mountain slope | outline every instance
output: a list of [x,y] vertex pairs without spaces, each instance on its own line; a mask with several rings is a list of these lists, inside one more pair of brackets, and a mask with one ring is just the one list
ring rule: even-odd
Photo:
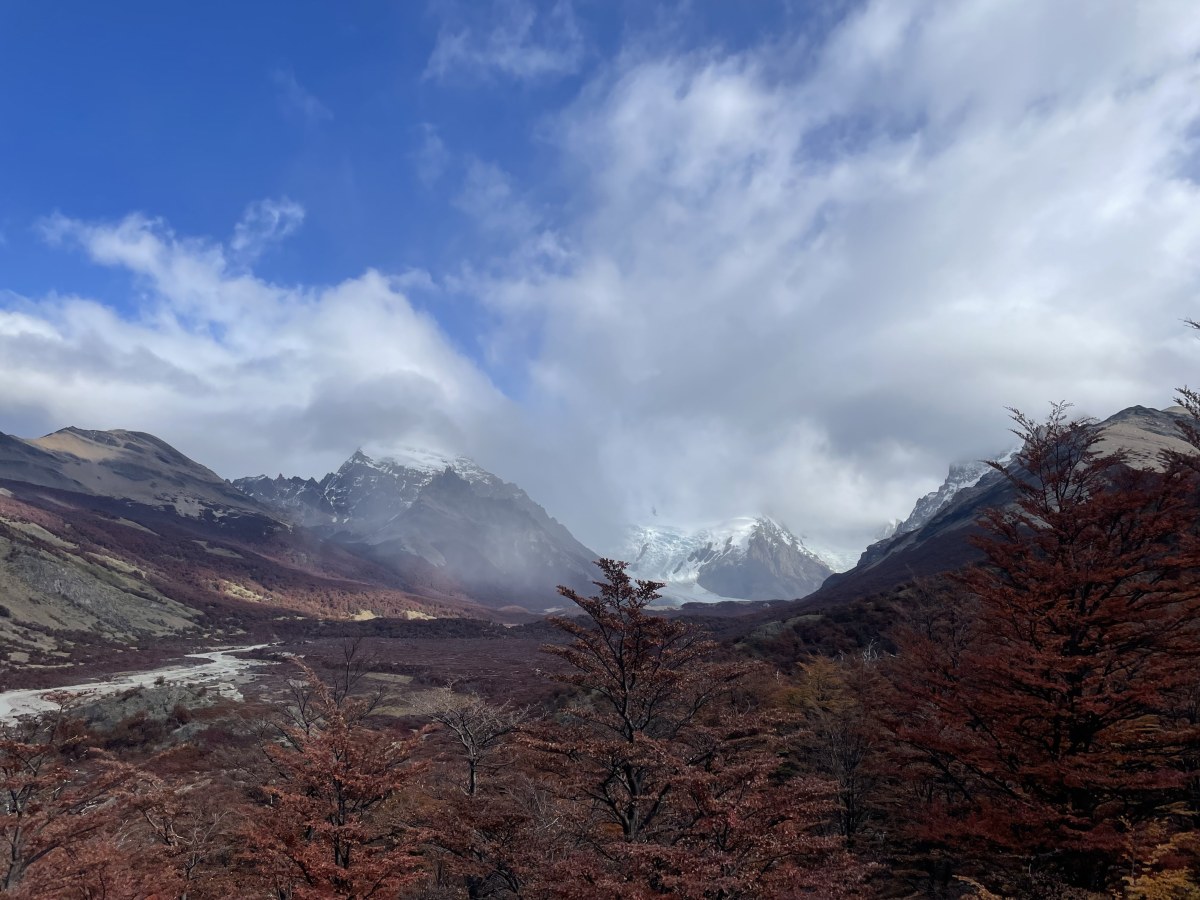
[[[811,604],[837,603],[891,589],[921,577],[949,572],[979,557],[968,538],[979,530],[975,524],[985,509],[1007,506],[1015,500],[1014,491],[1002,475],[990,469],[972,484],[967,484],[976,468],[953,467],[946,486],[918,501],[908,520],[917,524],[867,548],[854,570],[831,577],[821,590],[806,600]],[[1130,465],[1146,468],[1158,467],[1158,454],[1165,450],[1187,453],[1196,452],[1179,437],[1176,425],[1186,414],[1176,406],[1165,411],[1136,406],[1121,411],[1096,425],[1102,436],[1096,447],[1099,452],[1126,451]],[[931,499],[940,496],[947,498],[930,511]]]
[[50,512],[22,502],[12,488],[0,490],[0,646],[27,657],[30,651],[51,651],[59,646],[54,633],[84,632],[117,641],[143,636],[161,636],[194,630],[201,613],[168,597],[155,587],[143,567],[88,540],[84,534]]
[[147,505],[173,509],[177,514],[197,518],[228,517],[257,517],[268,521],[271,517],[266,507],[258,504],[211,471],[151,434],[124,430],[92,431],[69,427],[37,439],[23,439],[0,434],[0,478],[91,495],[122,498]]
[[[982,558],[970,539],[983,533],[977,522],[987,509],[1001,509],[1015,502],[1016,491],[1002,474],[993,471],[971,486],[963,487],[922,526],[875,544],[865,552],[856,568],[829,578],[819,591],[801,600],[752,611],[726,626],[725,637],[741,641],[744,649],[785,666],[807,652],[855,654],[885,646],[898,619],[918,609],[919,619],[953,609],[962,599],[959,589],[941,577]],[[1179,408],[1160,410],[1132,406],[1099,423],[1099,451],[1125,450],[1129,464],[1141,468],[1159,468],[1158,452],[1167,450],[1195,456],[1196,450],[1180,438],[1176,426],[1187,414]]]
[[491,616],[427,566],[401,579],[394,571],[307,531],[284,524],[262,505],[155,437],[133,431],[100,432],[67,429],[32,441],[0,434],[0,647],[20,655],[47,654],[42,664],[79,645],[163,640],[170,636],[228,633],[279,619],[284,612],[322,618]]
[[429,567],[478,601],[494,607],[514,606],[543,611],[560,604],[555,585],[590,588],[593,554],[517,486],[504,481],[465,457],[447,457],[429,451],[408,450],[397,456],[374,459],[359,450],[336,471],[320,479],[251,477],[233,482],[240,490],[289,519],[391,567],[403,576],[419,566]]
[[[925,495],[917,501],[908,517],[898,523],[886,540],[895,536],[915,531],[927,524],[937,513],[943,509],[960,493],[979,484],[982,479],[995,471],[986,460],[951,465],[947,478],[937,490]],[[1018,449],[1014,449],[993,458],[1002,464],[1010,463]]]
[[630,564],[630,572],[642,579],[665,582],[664,596],[671,600],[713,602],[728,599],[791,599],[805,596],[815,590],[832,572],[830,566],[787,529],[771,519],[742,517],[713,527],[692,532],[665,526],[643,526],[631,529],[622,555]]

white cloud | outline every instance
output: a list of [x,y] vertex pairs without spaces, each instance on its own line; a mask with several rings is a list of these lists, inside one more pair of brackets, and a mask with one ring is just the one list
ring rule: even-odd
[[1163,405],[1196,364],[1180,337],[1180,319],[1200,313],[1200,189],[1186,175],[1200,113],[1200,22],[1187,3],[1069,5],[978,2],[939,5],[881,0],[855,11],[812,56],[777,42],[742,52],[628,56],[585,90],[556,126],[564,166],[576,189],[568,266],[518,254],[474,287],[519,330],[538,320],[541,348],[530,369],[542,404],[573,412],[572,424],[595,440],[606,483],[619,485],[631,515],[657,505],[660,514],[694,522],[766,509],[835,546],[861,545],[880,522],[905,514],[919,490],[933,486],[950,461],[1001,451],[1008,442],[1006,405],[1040,413],[1048,400],[1071,399],[1084,411],[1106,415],[1132,403]]
[[445,7],[441,12],[446,16],[426,68],[425,77],[448,82],[465,82],[500,77],[521,81],[531,81],[573,74],[579,70],[585,58],[585,42],[571,3],[561,0],[542,10],[526,0],[495,0],[483,11],[479,5],[470,5],[466,11]]
[[49,426],[128,427],[152,431],[229,477],[261,471],[321,473],[336,465],[356,446],[416,443],[449,449],[474,448],[474,438],[506,418],[507,402],[476,367],[452,347],[432,318],[414,308],[404,294],[407,285],[429,285],[423,272],[391,277],[372,270],[334,285],[298,287],[271,283],[230,265],[232,247],[176,236],[163,222],[133,215],[115,223],[90,223],[57,216],[45,223],[46,234],[81,249],[93,261],[132,273],[142,299],[133,315],[118,315],[113,309],[88,298],[52,296],[14,303],[0,317],[0,412],[36,407]]
[[246,261],[257,259],[270,246],[285,239],[301,226],[305,217],[305,210],[301,205],[285,197],[278,199],[264,199],[248,206],[242,218],[236,225],[229,247],[233,254]]
[[292,70],[288,69],[276,69],[271,72],[271,79],[278,91],[280,103],[287,114],[298,118],[310,125],[316,125],[333,119],[333,113],[320,99],[300,84]]
[[415,167],[419,179],[428,188],[433,188],[446,170],[450,161],[450,154],[436,128],[427,122],[420,125],[421,142],[413,157]]
[[514,187],[510,176],[497,165],[473,158],[468,164],[462,185],[453,200],[455,206],[463,212],[482,230],[520,239],[528,237],[538,226],[540,219],[538,214]]

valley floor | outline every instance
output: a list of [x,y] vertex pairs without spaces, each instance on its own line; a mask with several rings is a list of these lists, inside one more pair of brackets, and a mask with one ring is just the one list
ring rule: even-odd
[[90,701],[130,690],[166,684],[196,688],[203,687],[225,697],[241,699],[239,685],[249,678],[248,670],[264,665],[262,660],[242,658],[236,654],[265,648],[265,643],[250,646],[213,650],[189,655],[187,659],[195,662],[176,663],[143,671],[119,674],[100,680],[51,688],[10,690],[0,693],[0,723],[10,722],[21,716],[47,712],[57,708],[56,698],[65,695],[73,702]]

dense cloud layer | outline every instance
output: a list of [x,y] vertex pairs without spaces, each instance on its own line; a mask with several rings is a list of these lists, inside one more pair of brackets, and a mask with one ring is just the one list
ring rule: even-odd
[[[230,477],[265,470],[320,474],[356,447],[412,443],[468,453],[525,488],[599,551],[622,523],[651,511],[682,525],[764,512],[820,542],[852,549],[939,480],[949,462],[1005,449],[1007,405],[1035,411],[1060,398],[1101,416],[1129,404],[1166,405],[1200,360],[1181,318],[1200,316],[1200,203],[1196,143],[1200,96],[1200,21],[1189,3],[1090,4],[992,3],[921,4],[896,1],[865,5],[819,41],[788,35],[739,53],[636,42],[588,77],[580,93],[544,125],[560,166],[528,184],[469,154],[447,198],[488,230],[490,253],[444,273],[364,274],[333,286],[277,286],[253,275],[254,256],[301,225],[305,211],[287,200],[255,203],[228,243],[176,236],[166,224],[139,216],[98,224],[57,217],[42,223],[49,240],[132,275],[141,301],[133,318],[84,297],[19,298],[0,313],[0,414],[30,430],[71,424],[152,430]],[[518,17],[494,40],[466,30],[435,52],[429,71],[443,77],[450,58],[521,80],[575,71],[580,39],[573,23],[561,63],[522,73],[484,58],[507,38],[533,35],[534,23]],[[485,359],[471,360],[408,297],[414,289],[478,301]]]
[[557,123],[578,210],[555,244],[570,248],[570,261],[520,262],[479,290],[503,309],[538,320],[544,337],[534,371],[541,394],[588,412],[609,478],[624,479],[628,503],[693,520],[752,509],[773,512],[807,534],[845,542],[910,504],[916,481],[942,473],[948,461],[999,452],[1007,442],[1005,406],[1038,411],[1059,398],[1102,416],[1130,403],[1165,405],[1198,360],[1179,319],[1196,313],[1200,199],[1194,176],[1200,22],[1185,4],[1110,4],[1081,17],[1063,5],[874,3],[851,17],[816,50],[785,40],[740,54],[631,55],[590,86]]

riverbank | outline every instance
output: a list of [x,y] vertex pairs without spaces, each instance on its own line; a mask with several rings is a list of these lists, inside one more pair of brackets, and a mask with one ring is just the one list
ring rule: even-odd
[[0,724],[13,721],[22,716],[40,714],[57,708],[57,701],[49,698],[67,695],[80,702],[92,701],[125,691],[160,685],[185,685],[191,687],[202,687],[234,700],[241,700],[240,686],[255,678],[250,669],[275,664],[259,659],[244,659],[236,655],[270,646],[264,643],[248,646],[213,650],[186,655],[185,659],[199,662],[181,662],[142,671],[122,673],[106,678],[62,687],[12,690],[0,693]]

